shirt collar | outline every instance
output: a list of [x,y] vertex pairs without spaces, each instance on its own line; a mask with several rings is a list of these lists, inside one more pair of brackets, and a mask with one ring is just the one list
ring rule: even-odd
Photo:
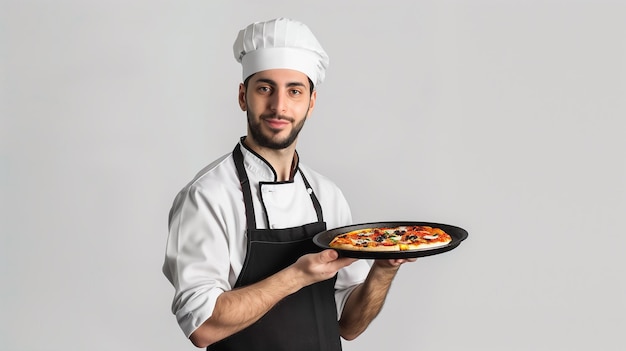
[[[245,136],[240,139],[239,143],[244,157],[244,164],[246,171],[251,172],[261,179],[261,181],[276,182],[277,178],[276,172],[269,162],[257,153],[244,144]],[[292,164],[291,178],[290,181],[291,182],[298,169],[299,163],[299,156],[296,150]]]

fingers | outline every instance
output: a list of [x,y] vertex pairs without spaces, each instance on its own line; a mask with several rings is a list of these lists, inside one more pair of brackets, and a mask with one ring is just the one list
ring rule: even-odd
[[335,250],[329,249],[316,253],[306,254],[298,259],[292,266],[300,273],[299,276],[304,278],[303,285],[304,286],[320,281],[328,279],[335,275],[341,269],[351,264],[357,260],[352,258],[339,257],[339,255]]
[[414,262],[418,259],[416,258],[408,258],[404,259],[400,259],[390,260],[397,264],[401,264],[409,262]]
[[410,262],[414,262],[418,259],[416,258],[408,258],[404,259],[380,259],[375,261],[376,264],[380,267],[399,268],[402,264]]
[[412,262],[414,262],[418,259],[414,258],[409,258],[405,259],[400,259],[394,260],[396,265],[401,265],[405,263]]

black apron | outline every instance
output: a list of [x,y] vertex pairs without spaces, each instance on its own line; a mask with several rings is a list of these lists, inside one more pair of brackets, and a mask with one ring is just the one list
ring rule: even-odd
[[[341,346],[334,293],[335,277],[303,288],[282,300],[260,319],[249,327],[207,348],[210,351],[236,350],[241,351],[259,350],[270,351],[284,350],[295,351],[341,351]],[[247,228],[247,252],[243,267],[234,288],[253,284],[270,276],[292,264],[303,254],[322,251],[311,240],[314,235],[326,229],[320,205],[304,175],[300,172],[317,214],[318,222],[308,224],[298,227],[282,229],[257,229],[249,181],[244,166],[242,153],[238,144],[233,151],[233,155],[239,179],[241,183],[246,212]]]

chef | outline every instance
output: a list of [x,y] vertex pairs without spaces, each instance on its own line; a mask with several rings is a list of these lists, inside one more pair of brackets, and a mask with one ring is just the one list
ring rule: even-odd
[[172,309],[182,330],[195,346],[215,350],[341,350],[341,338],[352,340],[362,333],[381,309],[392,280],[401,264],[416,259],[366,261],[339,257],[335,250],[321,250],[312,243],[312,237],[323,230],[352,224],[350,209],[337,185],[301,163],[296,147],[299,132],[314,110],[319,85],[323,82],[330,59],[307,26],[294,20],[279,18],[273,20],[253,23],[240,31],[234,44],[234,55],[243,68],[243,82],[239,87],[238,98],[240,107],[247,115],[247,134],[235,145],[234,149],[204,168],[175,198],[169,217],[169,233],[163,272],[175,289]]

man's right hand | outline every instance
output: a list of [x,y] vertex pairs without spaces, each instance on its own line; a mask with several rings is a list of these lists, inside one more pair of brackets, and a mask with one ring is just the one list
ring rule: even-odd
[[300,277],[302,280],[302,286],[306,286],[325,280],[332,278],[339,270],[355,262],[358,259],[344,257],[340,258],[337,252],[331,249],[327,249],[318,253],[307,254],[299,258],[290,268],[296,269],[300,273]]

